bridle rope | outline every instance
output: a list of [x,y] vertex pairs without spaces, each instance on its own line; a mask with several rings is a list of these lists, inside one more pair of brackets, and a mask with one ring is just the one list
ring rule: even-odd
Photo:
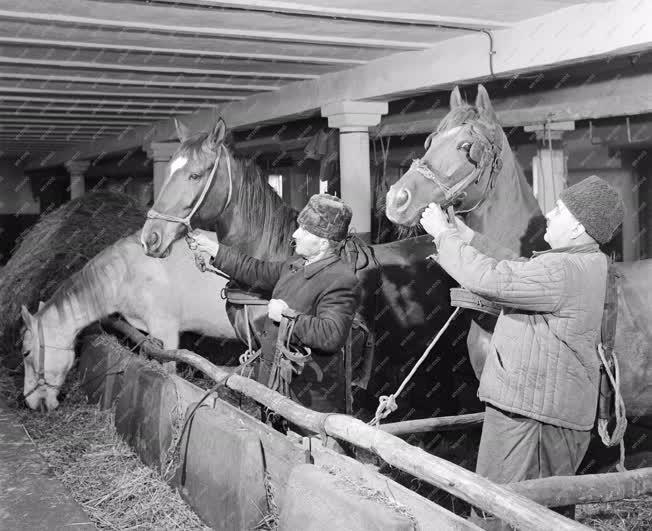
[[[62,385],[53,385],[46,381],[45,374],[45,350],[46,346],[44,342],[44,336],[42,324],[40,319],[37,319],[37,330],[39,346],[38,353],[37,381],[35,386],[28,392],[23,394],[25,399],[31,395],[37,390],[42,387],[49,387],[53,389],[59,389]],[[61,350],[73,350],[74,346],[63,347],[48,345],[47,348]]]

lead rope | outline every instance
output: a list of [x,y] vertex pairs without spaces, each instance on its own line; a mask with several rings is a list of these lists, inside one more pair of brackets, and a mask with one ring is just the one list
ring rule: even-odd
[[398,409],[396,399],[400,394],[429,354],[432,349],[449,326],[461,310],[461,307],[457,307],[423,353],[420,358],[415,364],[410,372],[403,381],[395,392],[389,395],[384,395],[379,398],[379,404],[374,417],[368,424],[372,426],[378,426],[381,420],[385,418],[390,414]]
[[621,472],[626,471],[624,464],[625,458],[624,435],[628,424],[625,406],[620,390],[620,370],[618,361],[614,351],[611,355],[613,362],[614,369],[613,373],[610,366],[607,362],[602,343],[598,343],[598,352],[607,375],[614,390],[614,401],[616,424],[610,436],[608,429],[608,423],[609,419],[598,419],[598,432],[604,445],[610,447],[619,444],[620,450],[620,455],[619,462],[616,466],[617,470]]

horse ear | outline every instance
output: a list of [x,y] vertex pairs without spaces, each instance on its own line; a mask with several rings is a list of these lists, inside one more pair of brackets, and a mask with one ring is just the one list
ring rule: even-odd
[[435,135],[436,137],[436,132],[433,132],[427,137],[424,143],[424,147],[426,151],[429,149],[431,142]]
[[190,131],[186,126],[175,117],[174,119],[177,136],[182,143],[184,142],[191,136]]
[[39,312],[45,305],[46,304],[42,301],[39,301],[38,310]]
[[28,328],[31,327],[32,320],[32,316],[25,305],[21,305],[21,312],[22,318],[25,324]]
[[219,118],[213,129],[209,135],[207,141],[213,150],[217,149],[224,141],[226,134],[226,125],[223,119]]
[[455,86],[455,87],[451,93],[450,98],[450,108],[451,110],[457,107],[464,105],[464,100],[463,100],[458,86]]
[[478,87],[475,105],[478,110],[482,113],[491,116],[495,121],[496,117],[495,112],[489,96],[487,91],[483,85],[479,83]]

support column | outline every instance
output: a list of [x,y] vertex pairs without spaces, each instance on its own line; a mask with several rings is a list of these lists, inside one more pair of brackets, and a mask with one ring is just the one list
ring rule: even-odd
[[567,165],[567,159],[562,140],[564,131],[574,131],[574,122],[558,122],[533,125],[524,127],[525,132],[535,132],[537,140],[537,154],[532,158],[533,180],[533,191],[541,209],[544,214],[554,208],[560,192],[566,187],[568,174]]
[[64,164],[70,176],[70,200],[83,196],[85,192],[85,173],[90,165],[90,161],[84,160],[71,160]]
[[372,206],[371,199],[372,195],[371,186],[369,151],[369,137],[368,128],[379,124],[381,116],[388,112],[388,104],[383,102],[342,101],[325,104],[321,110],[322,116],[328,118],[328,125],[332,128],[339,128],[340,183],[342,199],[352,208],[353,214],[351,225],[357,233],[362,235],[371,233]]
[[169,161],[181,144],[177,142],[152,142],[142,147],[147,155],[153,162],[153,196],[155,201],[167,178],[167,166]]

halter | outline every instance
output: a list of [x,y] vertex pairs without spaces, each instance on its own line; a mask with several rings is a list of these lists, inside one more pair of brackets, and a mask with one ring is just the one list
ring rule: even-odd
[[[480,129],[482,133],[479,140],[483,145],[483,153],[480,161],[475,165],[475,169],[468,175],[453,185],[448,187],[445,183],[447,177],[429,167],[422,159],[414,159],[408,171],[416,171],[425,178],[434,182],[444,192],[445,200],[441,207],[445,208],[454,204],[457,200],[466,196],[466,189],[473,182],[478,183],[487,169],[489,169],[489,175],[482,196],[474,206],[465,210],[457,210],[458,213],[468,213],[476,209],[486,200],[489,189],[493,188],[495,181],[495,176],[502,170],[502,137],[499,126],[495,126],[493,142],[489,141],[489,130],[480,121],[471,126]],[[470,122],[464,122],[463,125]]]
[[152,208],[147,213],[147,219],[159,219],[182,224],[187,227],[189,231],[192,231],[190,221],[201,205],[212,183],[220,161],[222,150],[226,152],[227,171],[229,179],[229,187],[227,199],[222,211],[226,209],[230,203],[232,195],[233,186],[230,159],[228,151],[224,145],[220,144],[217,156],[208,179],[200,195],[187,216],[182,218],[167,214],[158,212]]
[[[39,345],[37,379],[37,383],[28,393],[24,393],[24,399],[28,397],[41,387],[49,387],[58,390],[62,385],[54,385],[49,383],[45,378],[45,349],[43,327],[40,319],[37,319],[37,330]],[[72,350],[73,347],[66,347],[48,346],[48,348],[62,350]]]

